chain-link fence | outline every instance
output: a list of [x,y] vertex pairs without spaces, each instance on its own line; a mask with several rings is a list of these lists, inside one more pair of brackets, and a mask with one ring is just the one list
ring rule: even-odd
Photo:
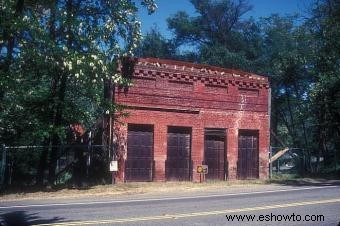
[[49,162],[50,161],[49,157],[53,147],[57,152],[57,158],[53,181],[55,185],[62,184],[79,185],[83,183],[101,183],[110,178],[108,167],[109,156],[107,151],[111,148],[101,145],[86,145],[78,144],[76,145],[44,146],[12,146],[10,147],[2,145],[1,149],[0,174],[0,182],[2,186],[9,186],[13,187],[39,185],[47,184],[49,177],[49,170],[51,170]]
[[303,176],[308,170],[308,165],[310,161],[309,157],[304,149],[296,148],[274,147],[270,147],[270,157],[269,155],[270,163],[270,178],[275,177],[275,175],[286,174],[296,175]]
[[339,166],[339,156],[336,151],[325,153],[319,153],[314,151],[298,148],[272,147],[270,147],[270,157],[269,155],[270,163],[270,176],[271,178],[276,175],[289,174],[299,176],[327,174],[330,173],[338,172]]

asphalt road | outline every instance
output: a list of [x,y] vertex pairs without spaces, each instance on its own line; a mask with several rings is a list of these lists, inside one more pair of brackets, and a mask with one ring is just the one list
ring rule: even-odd
[[152,225],[338,225],[340,221],[340,186],[336,186],[283,188],[272,191],[259,191],[244,193],[225,193],[176,197],[177,196],[153,197],[138,199],[129,198],[113,199],[67,201],[59,202],[34,201],[10,202],[0,202],[1,225],[18,225],[22,226],[29,225]]

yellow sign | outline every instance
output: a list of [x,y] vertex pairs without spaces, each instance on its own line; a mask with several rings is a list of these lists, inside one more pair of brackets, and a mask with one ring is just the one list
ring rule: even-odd
[[197,173],[202,173],[203,171],[203,167],[201,166],[197,166]]
[[198,165],[197,168],[197,173],[203,174],[207,174],[208,172],[208,165]]

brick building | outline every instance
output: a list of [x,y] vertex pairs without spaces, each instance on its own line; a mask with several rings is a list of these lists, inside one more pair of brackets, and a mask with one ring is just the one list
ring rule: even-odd
[[206,178],[221,180],[229,179],[266,178],[268,173],[269,121],[268,105],[269,95],[269,83],[266,77],[240,71],[176,61],[147,58],[137,59],[133,71],[132,79],[133,85],[128,88],[120,88],[115,90],[115,102],[129,107],[126,111],[130,116],[119,119],[121,123],[116,123],[114,127],[118,142],[119,164],[119,171],[116,176],[116,181],[155,181],[184,180],[199,181],[199,175],[196,171],[197,165],[206,164],[210,168]]

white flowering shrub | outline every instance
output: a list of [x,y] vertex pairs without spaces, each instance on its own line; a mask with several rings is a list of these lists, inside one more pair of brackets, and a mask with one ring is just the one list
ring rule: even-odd
[[[99,115],[108,111],[102,106],[104,85],[109,81],[116,84],[129,83],[117,70],[118,60],[124,56],[133,56],[134,50],[138,47],[141,37],[141,22],[137,15],[139,7],[146,7],[151,14],[157,7],[154,0],[119,0],[53,1],[42,0],[32,1],[2,0],[0,4],[0,71],[1,75],[0,80],[0,110],[0,133],[8,129],[1,130],[3,128],[15,128],[16,120],[9,116],[30,113],[16,126],[21,129],[25,124],[35,133],[41,137],[45,137],[71,122],[77,121],[92,124]],[[40,129],[44,132],[36,132]]]

